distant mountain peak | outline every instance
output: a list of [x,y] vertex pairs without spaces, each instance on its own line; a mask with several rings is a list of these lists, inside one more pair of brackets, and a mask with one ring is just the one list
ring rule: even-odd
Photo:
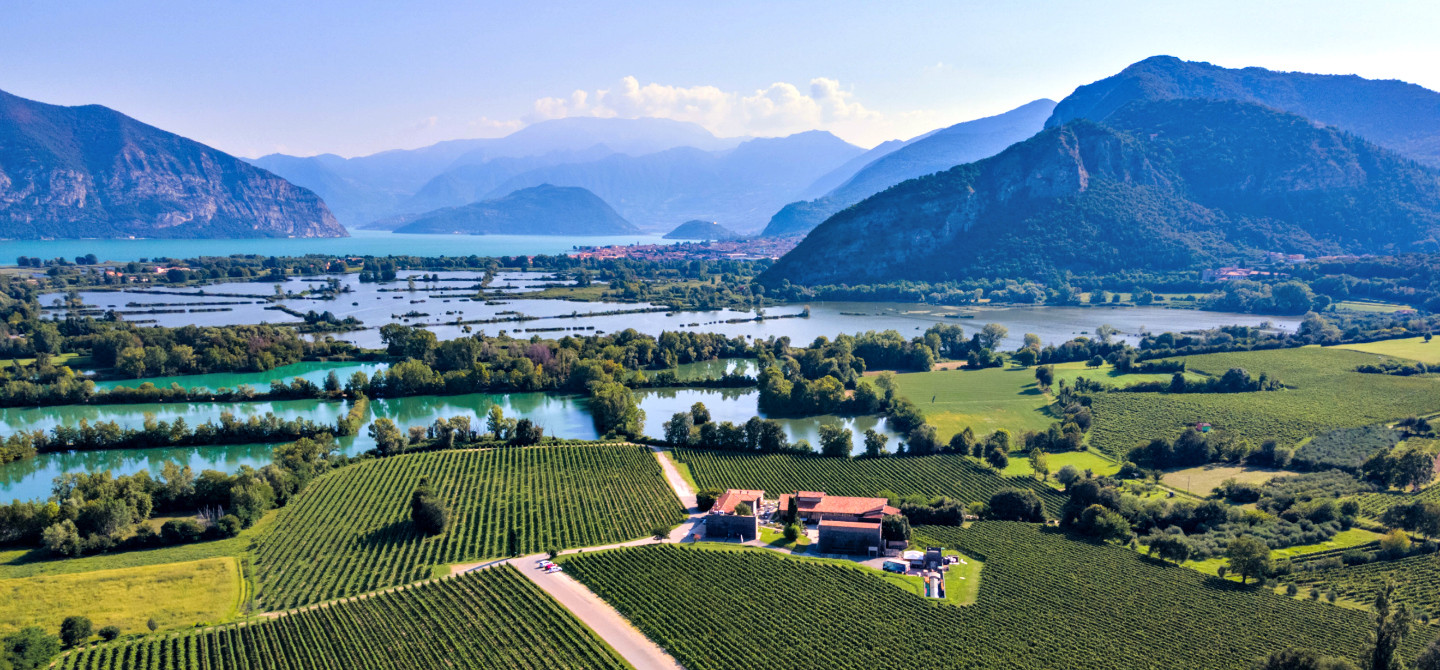
[[0,90],[0,238],[152,237],[185,238],[304,237],[344,237],[346,233],[317,194],[216,149],[146,124],[102,105],[56,106],[25,99]]
[[502,197],[434,211],[414,217],[394,232],[401,233],[464,234],[597,235],[633,234],[638,230],[595,194],[583,188],[558,186],[547,183],[517,190]]

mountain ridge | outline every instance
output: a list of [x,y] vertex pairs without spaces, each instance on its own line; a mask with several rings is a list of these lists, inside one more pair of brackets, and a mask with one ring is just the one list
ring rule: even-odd
[[613,235],[639,232],[638,228],[626,220],[598,196],[582,188],[544,184],[518,190],[502,197],[430,212],[412,219],[396,229],[395,233],[416,234],[517,234],[540,235]]
[[0,91],[0,237],[18,239],[99,237],[193,238],[342,237],[348,235],[317,194],[224,152],[145,123],[102,105],[58,106],[31,100]]

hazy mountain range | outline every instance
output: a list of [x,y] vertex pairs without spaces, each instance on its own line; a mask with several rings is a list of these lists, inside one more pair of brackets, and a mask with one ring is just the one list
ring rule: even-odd
[[640,231],[596,195],[583,188],[554,186],[546,184],[517,190],[500,198],[437,210],[414,217],[395,229],[400,233],[457,234],[521,234],[586,236],[627,234]]
[[740,239],[741,235],[716,222],[697,220],[693,220],[683,223],[664,235],[664,239],[687,240],[717,240],[722,241]]
[[925,134],[907,141],[885,143],[868,152],[863,163],[817,199],[789,203],[771,218],[762,234],[769,236],[805,234],[834,213],[903,181],[990,156],[1038,132],[1055,106],[1055,101],[1041,99],[1002,114],[961,123]]
[[148,125],[100,105],[65,107],[35,102],[0,91],[0,237],[13,239],[147,237],[154,238],[331,237],[347,235],[318,196],[277,176],[210,147]]

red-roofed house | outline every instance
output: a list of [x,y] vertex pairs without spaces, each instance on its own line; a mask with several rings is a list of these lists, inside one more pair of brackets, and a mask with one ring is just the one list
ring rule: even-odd
[[878,551],[883,547],[881,522],[886,515],[899,515],[901,510],[889,505],[886,498],[831,496],[823,492],[799,491],[793,494],[784,494],[780,496],[778,509],[783,513],[789,510],[792,498],[795,504],[797,517],[809,523],[817,523],[819,528],[819,550],[823,553],[864,553],[873,548]]
[[[758,537],[758,518],[756,514],[760,509],[764,494],[764,490],[745,490],[729,489],[718,498],[705,518],[704,529],[706,538],[752,540]],[[750,515],[736,515],[736,507],[742,503],[750,506]]]

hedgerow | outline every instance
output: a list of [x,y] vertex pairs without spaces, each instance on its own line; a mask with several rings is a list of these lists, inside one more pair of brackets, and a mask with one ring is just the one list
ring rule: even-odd
[[152,635],[80,649],[59,659],[59,670],[129,670],[136,667],[157,670],[293,670],[351,670],[377,668],[438,667],[486,669],[551,668],[621,669],[629,667],[567,611],[514,569],[504,565],[372,597],[299,611],[269,621],[162,636]]

